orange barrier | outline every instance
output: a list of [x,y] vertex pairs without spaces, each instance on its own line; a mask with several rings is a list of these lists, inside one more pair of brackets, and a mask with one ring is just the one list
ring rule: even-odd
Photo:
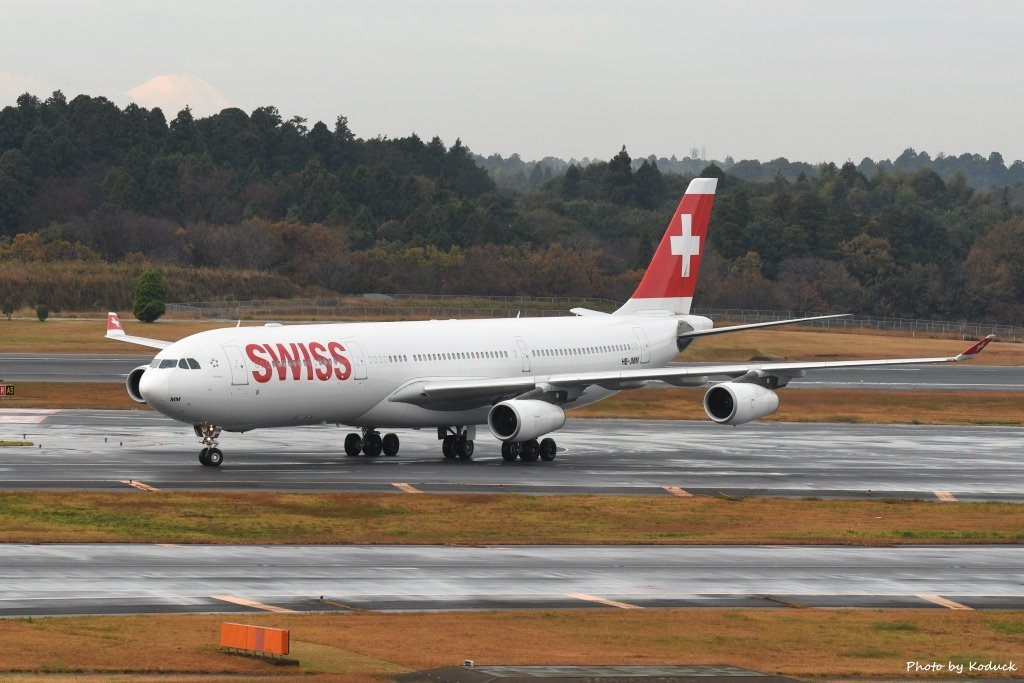
[[286,630],[223,622],[220,631],[220,646],[224,648],[251,651],[259,654],[282,655],[290,654],[290,632]]

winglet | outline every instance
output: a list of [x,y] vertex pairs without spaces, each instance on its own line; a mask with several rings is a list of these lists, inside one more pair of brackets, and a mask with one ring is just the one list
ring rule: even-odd
[[992,341],[996,338],[994,334],[990,334],[973,345],[968,349],[955,357],[955,361],[971,360],[981,352]]
[[135,336],[127,335],[119,318],[116,312],[108,312],[107,323],[106,338],[135,344],[152,348],[161,349],[166,348],[172,344],[172,342]]
[[123,327],[116,312],[108,312],[107,323],[107,328],[106,337],[121,337],[126,335]]

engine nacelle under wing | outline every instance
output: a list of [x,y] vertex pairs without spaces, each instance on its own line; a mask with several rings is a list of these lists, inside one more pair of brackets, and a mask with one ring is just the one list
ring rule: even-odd
[[127,375],[126,380],[126,386],[127,392],[132,399],[139,403],[146,404],[146,400],[142,396],[139,390],[139,386],[142,376],[149,366],[145,365],[136,368]]
[[724,382],[709,389],[704,398],[704,408],[709,418],[719,424],[737,425],[746,423],[776,412],[779,406],[779,398],[775,392],[759,385],[748,383]]
[[492,407],[488,415],[488,425],[491,432],[498,440],[520,442],[532,440],[563,427],[565,420],[565,413],[561,407],[544,401],[534,400],[517,400],[513,399],[501,402]]

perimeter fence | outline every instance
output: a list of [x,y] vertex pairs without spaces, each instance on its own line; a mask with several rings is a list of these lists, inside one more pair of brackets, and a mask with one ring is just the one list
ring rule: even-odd
[[[334,298],[239,301],[216,301],[167,304],[167,311],[178,316],[205,319],[261,321],[388,320],[470,318],[538,317],[571,316],[570,308],[578,307],[605,312],[613,312],[622,303],[606,299],[559,297],[536,297],[382,294]],[[1002,341],[1024,342],[1024,327],[964,321],[944,321],[855,315],[847,317],[807,322],[804,326],[832,330],[869,330],[914,335],[941,336],[974,339],[995,333]],[[736,324],[763,322],[820,315],[826,313],[747,309],[693,308],[693,314],[710,317],[720,324],[725,321]]]

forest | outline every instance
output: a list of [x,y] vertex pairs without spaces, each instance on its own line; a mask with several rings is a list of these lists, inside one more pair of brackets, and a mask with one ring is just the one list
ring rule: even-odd
[[331,126],[297,117],[285,120],[274,106],[195,117],[187,107],[169,120],[161,110],[118,106],[104,97],[78,96],[69,101],[59,90],[44,100],[26,93],[0,112],[0,298],[19,306],[45,304],[53,311],[129,309],[136,278],[150,267],[162,271],[169,301],[334,295],[369,292],[629,298],[686,184],[696,175],[721,178],[695,305],[867,314],[1019,324],[1024,312],[1024,171],[1019,161],[1007,167],[998,154],[935,158],[909,149],[894,162],[807,165],[789,161],[671,164],[672,159],[632,158],[625,148],[607,161],[533,163],[474,155],[459,139],[447,146],[439,137],[359,138],[340,115]]

